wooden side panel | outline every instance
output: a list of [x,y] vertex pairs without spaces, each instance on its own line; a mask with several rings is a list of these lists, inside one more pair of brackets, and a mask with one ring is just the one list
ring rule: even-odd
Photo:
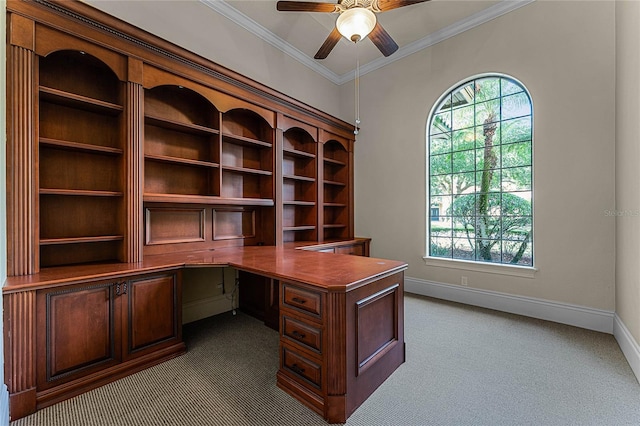
[[144,277],[143,279],[129,281],[128,296],[128,323],[127,334],[128,354],[138,353],[152,347],[156,350],[157,346],[167,342],[172,342],[181,337],[178,328],[182,328],[178,319],[181,305],[178,305],[178,282],[175,274]]
[[376,360],[384,355],[390,346],[398,341],[398,329],[397,325],[398,319],[398,291],[399,284],[396,283],[387,288],[356,303],[356,329],[357,341],[356,346],[357,372],[358,376],[365,371],[369,366],[374,365]]
[[399,272],[347,293],[347,303],[345,327],[347,345],[346,350],[347,387],[346,398],[346,414],[347,418],[359,406],[405,361],[403,296],[404,290],[404,272]]
[[3,300],[4,308],[4,339],[5,379],[10,395],[10,413],[13,420],[35,412],[36,408],[36,396],[35,337],[35,291],[29,291],[5,295]]
[[37,162],[37,156],[34,114],[34,100],[35,74],[34,65],[35,57],[33,51],[17,46],[9,46],[7,86],[7,246],[8,260],[8,276],[32,274],[38,272],[37,225],[37,175],[35,169]]
[[205,209],[201,208],[146,208],[146,233],[145,244],[149,245],[194,242],[201,242],[205,241]]

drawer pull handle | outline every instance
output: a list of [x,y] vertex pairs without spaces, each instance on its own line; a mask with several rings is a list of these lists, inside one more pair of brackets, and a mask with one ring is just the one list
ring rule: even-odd
[[303,375],[305,371],[305,369],[299,366],[295,363],[291,366],[291,369],[298,374]]
[[306,336],[305,334],[301,333],[296,330],[295,329],[292,333],[292,335],[296,338],[301,340],[305,338]]
[[306,302],[306,300],[298,297],[294,297],[293,296],[292,301],[300,304],[305,304]]

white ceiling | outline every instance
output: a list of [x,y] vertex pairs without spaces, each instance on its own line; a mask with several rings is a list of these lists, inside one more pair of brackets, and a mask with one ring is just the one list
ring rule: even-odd
[[276,10],[276,0],[199,0],[204,4],[293,57],[320,74],[337,84],[342,84],[352,79],[357,55],[360,61],[360,72],[364,74],[438,42],[472,28],[527,4],[534,0],[433,0],[384,12],[377,15],[379,22],[400,47],[397,51],[386,59],[369,40],[365,39],[357,45],[343,38],[324,61],[312,59],[334,26],[338,14],[310,12],[280,12]]

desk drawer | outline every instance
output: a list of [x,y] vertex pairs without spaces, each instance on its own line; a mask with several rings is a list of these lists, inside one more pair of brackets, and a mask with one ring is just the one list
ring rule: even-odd
[[322,334],[320,329],[283,315],[283,323],[282,325],[283,335],[287,337],[295,342],[313,350],[319,354],[322,352]]
[[282,350],[282,366],[284,370],[294,374],[294,376],[317,389],[321,389],[322,385],[321,366],[290,349],[283,345]]
[[283,293],[282,298],[283,306],[292,308],[306,312],[311,314],[320,319],[322,315],[322,293],[304,289],[284,283],[283,286]]

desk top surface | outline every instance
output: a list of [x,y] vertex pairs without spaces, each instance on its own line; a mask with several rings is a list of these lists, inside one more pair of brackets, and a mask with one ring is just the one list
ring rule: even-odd
[[110,279],[120,276],[155,272],[186,267],[230,266],[242,270],[278,279],[300,282],[335,291],[348,291],[381,277],[405,270],[408,266],[403,262],[393,260],[301,250],[288,247],[262,246],[247,246],[218,249],[207,251],[176,253],[148,256],[140,263],[117,263],[46,268],[33,275],[8,277],[3,294],[93,280]]

